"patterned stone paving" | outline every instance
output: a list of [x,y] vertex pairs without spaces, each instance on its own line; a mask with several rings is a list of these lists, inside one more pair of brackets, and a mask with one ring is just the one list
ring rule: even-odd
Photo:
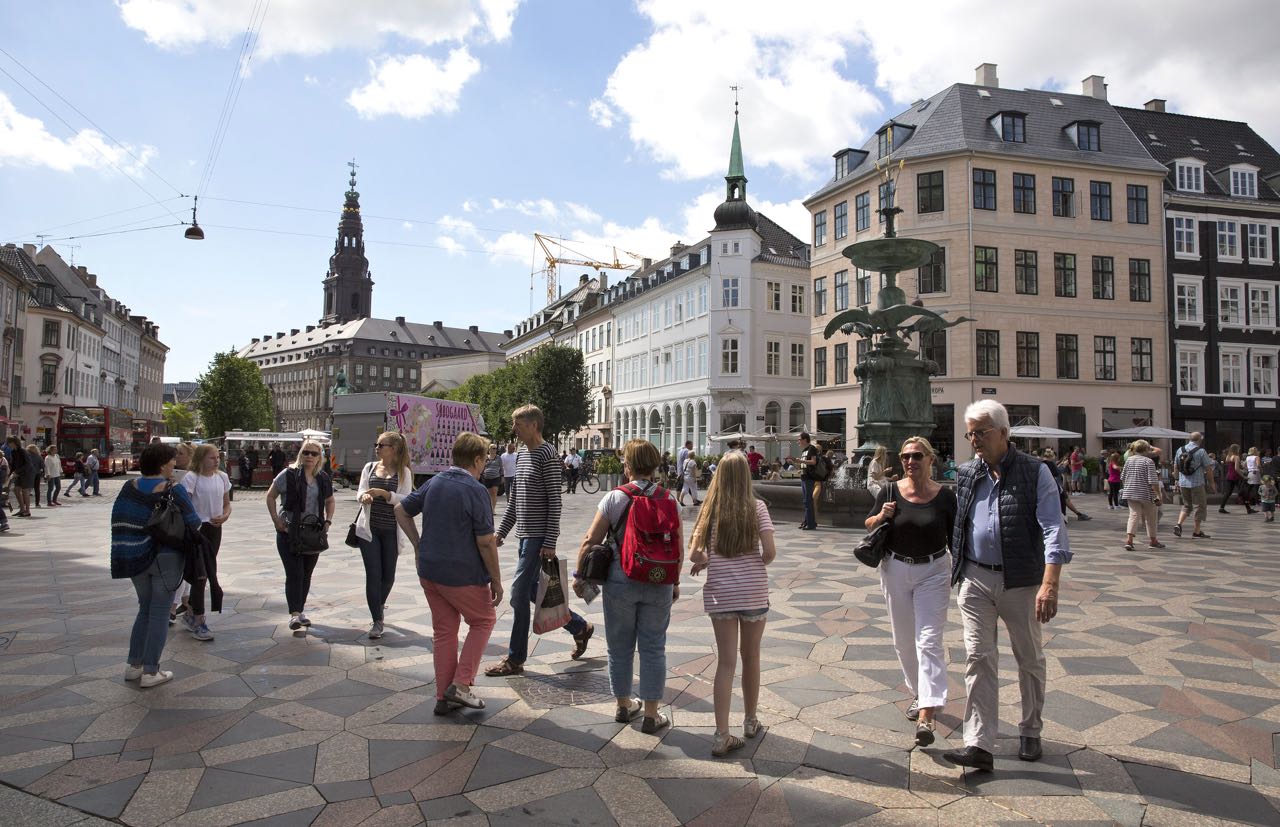
[[[966,774],[939,759],[954,744],[963,708],[963,649],[955,610],[946,636],[953,692],[933,748],[911,749],[904,694],[876,579],[851,559],[852,534],[829,529],[804,534],[780,514],[778,562],[771,569],[773,605],[763,651],[762,734],[731,760],[711,759],[713,639],[695,580],[688,580],[671,626],[666,700],[675,726],[655,737],[612,721],[602,635],[593,640],[587,661],[573,662],[563,633],[536,640],[524,679],[480,681],[486,710],[435,717],[429,616],[407,557],[389,606],[387,638],[368,642],[360,558],[342,545],[326,554],[318,568],[309,611],[316,625],[303,637],[287,630],[279,566],[260,492],[238,497],[220,560],[228,608],[210,621],[217,640],[202,644],[175,630],[164,655],[177,680],[148,692],[122,681],[122,664],[135,607],[130,586],[107,578],[108,496],[42,512],[0,537],[0,783],[3,824],[262,825],[635,825],[1052,823],[1057,824],[1280,824],[1280,773],[1275,769],[1280,719],[1280,568],[1273,527],[1239,514],[1210,516],[1211,541],[1174,540],[1160,553],[1121,551],[1123,518],[1096,495],[1083,498],[1096,521],[1070,526],[1077,559],[1067,572],[1060,616],[1046,631],[1049,673],[1044,760],[1032,765],[1016,761],[1016,690],[1004,691],[1002,738],[994,774]],[[567,501],[564,536],[573,543],[587,526],[597,496],[577,495]],[[489,653],[499,656],[510,624],[505,610]],[[340,491],[339,522],[354,510],[352,494]],[[1012,656],[1004,652],[1002,678],[1014,682]],[[601,623],[599,603],[586,616]]]

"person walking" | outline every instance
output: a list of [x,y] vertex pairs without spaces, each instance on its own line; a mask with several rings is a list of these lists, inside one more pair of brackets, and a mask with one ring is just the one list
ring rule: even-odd
[[721,462],[694,527],[689,546],[690,574],[696,576],[706,570],[707,580],[703,592],[703,607],[710,617],[716,640],[717,661],[713,689],[713,706],[716,726],[711,753],[718,758],[745,745],[745,740],[729,732],[733,684],[740,650],[742,663],[743,735],[753,739],[759,731],[760,649],[770,605],[766,567],[776,559],[775,529],[766,504],[754,495],[749,459],[739,453],[727,455]]
[[1203,448],[1203,435],[1198,431],[1190,435],[1188,442],[1176,452],[1174,462],[1177,470],[1181,504],[1178,519],[1172,530],[1175,537],[1181,537],[1184,523],[1189,515],[1194,514],[1192,538],[1209,539],[1209,535],[1203,532],[1203,525],[1207,511],[1207,495],[1216,491],[1213,460]]
[[753,481],[761,479],[761,468],[766,458],[756,450],[756,446],[750,445],[746,454],[750,468]]
[[678,505],[683,507],[686,494],[690,497],[693,506],[700,506],[701,502],[698,497],[698,465],[696,457],[691,450],[686,451],[682,449],[683,459],[679,463],[681,479],[681,485],[677,499]]
[[802,521],[798,528],[802,530],[815,530],[817,526],[814,499],[814,488],[819,480],[814,468],[819,460],[820,452],[817,447],[811,444],[809,432],[801,432],[798,437],[798,444],[801,450],[799,461],[801,466],[801,482],[804,511]]
[[[452,466],[400,500],[393,508],[397,525],[417,550],[417,572],[431,612],[436,693],[435,715],[446,715],[453,707],[484,708],[484,702],[471,692],[474,681],[496,620],[495,608],[504,598],[490,498],[478,480],[486,464],[487,439],[465,431],[457,436],[452,449]],[[467,623],[468,631],[459,656],[458,637],[461,620]],[[420,536],[414,518],[421,513],[423,529]]]
[[45,474],[44,458],[39,447],[34,443],[29,443],[26,447],[30,466],[35,472],[30,488],[29,498],[36,508],[42,508],[40,489],[42,480]]
[[[250,489],[252,484],[252,476],[255,465],[248,451],[242,450],[241,454],[238,461],[238,465],[240,476],[240,487],[243,489]],[[317,470],[323,470],[323,465],[317,461]]]
[[101,459],[99,455],[99,449],[95,448],[90,451],[88,456],[85,461],[86,476],[87,478],[85,488],[92,488],[92,496],[101,496],[100,491],[100,478],[99,474],[101,465]]
[[1113,451],[1106,459],[1104,464],[1108,489],[1108,509],[1113,510],[1121,509],[1120,498],[1122,487],[1121,471],[1123,467],[1120,452]]
[[79,492],[82,497],[87,496],[85,492],[85,487],[87,480],[83,452],[76,451],[72,464],[72,477],[63,493],[64,496],[70,497],[74,490],[78,488]]
[[46,504],[51,507],[61,506],[60,500],[62,472],[61,459],[57,451],[56,445],[49,445],[43,460],[46,489]]
[[185,559],[184,550],[158,544],[147,532],[146,525],[164,491],[171,491],[188,531],[198,529],[200,521],[184,488],[171,481],[175,452],[172,446],[156,443],[144,447],[139,459],[141,478],[126,483],[112,505],[110,566],[112,579],[131,578],[138,600],[138,610],[131,632],[124,677],[126,681],[139,680],[141,688],[151,688],[173,679],[173,672],[158,669],[167,637],[167,619],[170,596],[181,580]]
[[[544,415],[537,406],[527,405],[513,411],[513,430],[526,449],[518,453],[516,477],[517,496],[509,503],[497,532],[497,542],[500,547],[506,536],[514,530],[518,538],[518,562],[512,584],[510,602],[513,609],[513,622],[508,654],[500,661],[484,671],[490,678],[522,674],[527,654],[533,602],[536,597],[542,558],[555,558],[562,511],[561,480],[563,466],[552,445],[543,439]],[[583,657],[595,627],[575,612],[570,611],[570,619],[564,628],[574,638],[574,648],[570,657],[575,660]]]
[[377,460],[366,464],[362,471],[356,497],[362,507],[356,521],[356,534],[364,565],[366,601],[372,621],[367,635],[372,641],[384,636],[385,608],[395,581],[398,557],[402,546],[410,554],[415,544],[410,543],[411,535],[399,528],[394,508],[399,502],[413,492],[413,477],[406,440],[400,432],[388,431],[379,435],[375,445]]
[[1225,509],[1233,492],[1237,494],[1240,500],[1245,506],[1248,514],[1255,512],[1246,498],[1246,484],[1245,477],[1247,470],[1240,452],[1240,446],[1236,444],[1231,444],[1226,451],[1223,462],[1225,469],[1225,477],[1224,492],[1219,509],[1219,513],[1231,513]]
[[933,480],[935,452],[926,437],[911,437],[903,443],[899,456],[904,472],[903,479],[881,490],[863,526],[869,531],[886,522],[892,524],[887,553],[878,569],[894,642],[905,683],[914,698],[905,715],[916,722],[915,745],[929,747],[935,740],[936,714],[947,704],[946,654],[943,645],[949,599],[952,562],[950,551],[957,507],[954,491]]
[[480,478],[482,485],[486,488],[491,504],[491,509],[496,513],[498,493],[503,481],[503,472],[501,459],[494,444],[490,444],[488,448],[487,459]]
[[191,463],[195,467],[182,476],[180,484],[188,493],[201,523],[199,530],[208,543],[209,554],[204,558],[204,571],[188,564],[184,581],[190,584],[189,610],[183,614],[183,621],[186,628],[197,641],[210,641],[215,639],[206,622],[205,590],[209,586],[211,610],[221,612],[222,595],[217,576],[217,559],[222,537],[222,527],[231,516],[232,508],[230,496],[231,484],[228,477],[220,468],[220,450],[214,443],[203,443],[195,447]]
[[1069,456],[1070,484],[1070,493],[1077,494],[1082,494],[1084,485],[1084,465],[1083,456],[1080,450],[1079,446],[1074,446],[1072,451]]
[[1008,410],[996,400],[980,400],[969,405],[964,414],[968,439],[976,456],[957,470],[957,515],[952,540],[952,585],[960,584],[958,603],[964,632],[966,701],[963,734],[965,748],[944,752],[943,759],[960,766],[991,771],[999,721],[999,676],[998,621],[1004,623],[1017,666],[1022,712],[1018,758],[1034,762],[1042,756],[1041,732],[1046,678],[1046,667],[1040,626],[1056,616],[1062,567],[1072,560],[1058,499],[1058,488],[1043,461],[1019,451],[1009,440]]
[[1277,493],[1277,488],[1273,477],[1269,475],[1262,476],[1262,482],[1259,489],[1259,494],[1261,509],[1264,514],[1264,522],[1274,522]]
[[517,453],[515,441],[507,443],[506,450],[501,459],[505,493],[508,503],[512,501],[516,482],[517,462]]
[[268,455],[268,459],[272,472],[273,479],[283,471],[287,461],[287,457],[279,443],[273,443]]
[[582,459],[576,449],[570,449],[564,460],[565,467],[568,475],[568,493],[576,493],[582,465]]
[[1244,459],[1245,463],[1245,478],[1246,486],[1245,499],[1247,504],[1255,505],[1258,503],[1257,488],[1261,485],[1262,479],[1261,460],[1258,448],[1254,446],[1249,448],[1248,453]]
[[[672,495],[660,486],[656,478],[662,459],[657,447],[647,440],[633,439],[624,446],[623,474],[628,482],[603,496],[579,549],[573,576],[573,590],[580,597],[586,597],[587,583],[583,578],[588,550],[610,538],[613,552],[608,575],[602,589],[610,687],[616,702],[615,722],[629,723],[642,714],[641,731],[652,735],[670,724],[670,718],[659,710],[665,690],[666,668],[666,635],[670,620],[672,604],[679,596],[678,573],[673,582],[651,583],[638,581],[627,576],[622,569],[621,548],[627,516],[634,498],[646,497],[671,501]],[[633,698],[634,667],[637,651],[639,655],[639,695]],[[683,556],[681,535],[677,533],[670,539],[679,556]]]
[[[294,462],[273,479],[266,496],[266,507],[276,530],[276,546],[285,574],[284,590],[289,614],[288,627],[295,632],[310,627],[311,622],[304,612],[313,572],[319,557],[318,553],[296,551],[291,542],[290,529],[294,521],[310,516],[322,520],[326,532],[331,524],[336,505],[331,480],[321,463],[323,449],[319,442],[307,438],[302,443]],[[283,507],[277,512],[277,501],[283,495]]]
[[18,506],[17,517],[31,517],[30,508],[30,497],[29,490],[34,487],[35,469],[30,456],[16,436],[10,436],[5,440],[10,449],[9,463],[10,467],[10,489],[15,493]]
[[1149,455],[1151,446],[1147,441],[1139,439],[1131,445],[1131,454],[1122,471],[1123,490],[1121,495],[1127,502],[1130,513],[1126,531],[1125,550],[1133,551],[1136,528],[1140,525],[1145,525],[1147,531],[1149,548],[1166,548],[1157,538],[1158,507],[1163,498],[1159,475],[1154,462]]

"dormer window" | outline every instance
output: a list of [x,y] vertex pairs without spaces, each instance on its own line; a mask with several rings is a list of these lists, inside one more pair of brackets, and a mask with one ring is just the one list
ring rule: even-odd
[[1002,141],[1007,142],[1015,142],[1024,143],[1026,139],[1025,134],[1025,117],[1024,113],[1010,112],[1000,114],[1000,126]]
[[893,146],[892,126],[888,126],[877,134],[878,140],[878,157],[883,158],[891,153]]
[[1176,174],[1176,190],[1186,192],[1203,192],[1203,164],[1195,161],[1178,161],[1175,166]]
[[848,173],[848,153],[839,153],[835,159],[835,177],[837,180],[845,177]]
[[1230,172],[1231,178],[1231,195],[1236,197],[1257,198],[1257,170],[1250,168],[1232,168]]
[[1075,135],[1077,148],[1083,151],[1100,151],[1100,124],[1096,122],[1082,122],[1075,123]]

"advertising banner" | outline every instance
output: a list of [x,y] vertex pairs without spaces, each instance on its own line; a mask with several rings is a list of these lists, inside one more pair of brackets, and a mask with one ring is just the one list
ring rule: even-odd
[[400,432],[407,440],[411,468],[415,474],[434,474],[448,469],[451,463],[453,445],[459,433],[466,432],[484,433],[484,423],[474,405],[406,394],[387,393],[387,429]]

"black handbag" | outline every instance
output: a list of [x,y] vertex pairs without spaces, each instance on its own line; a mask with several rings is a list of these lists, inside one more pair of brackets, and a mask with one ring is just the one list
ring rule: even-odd
[[307,515],[290,525],[290,538],[292,551],[297,554],[317,554],[328,549],[327,532],[323,521],[314,515]]
[[185,549],[187,542],[187,531],[185,519],[180,505],[172,492],[172,482],[156,497],[152,512],[145,525],[146,532],[157,545],[180,550]]
[[614,554],[611,544],[597,544],[589,547],[585,558],[582,576],[586,581],[599,585],[607,581]]
[[[854,555],[859,561],[872,568],[878,568],[888,551],[888,543],[892,528],[892,521],[887,521],[878,525],[864,536],[854,549]],[[889,497],[896,503],[897,486],[895,482],[889,482]]]
[[349,527],[346,537],[344,541],[347,546],[354,548],[359,548],[359,540],[356,528],[356,522],[354,519]]

